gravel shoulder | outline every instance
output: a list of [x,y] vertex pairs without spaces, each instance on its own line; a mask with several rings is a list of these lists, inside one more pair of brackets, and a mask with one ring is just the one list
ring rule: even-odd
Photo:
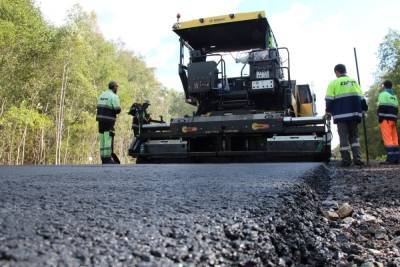
[[400,169],[400,165],[381,166],[376,162],[372,162],[369,167],[361,168],[337,168],[333,166],[330,168],[331,176],[329,190],[321,200],[322,211],[337,213],[341,205],[348,203],[352,211],[346,217],[335,219],[329,216],[326,221],[329,226],[330,235],[334,238],[338,259],[337,263],[348,264],[355,264],[363,266],[400,266]]

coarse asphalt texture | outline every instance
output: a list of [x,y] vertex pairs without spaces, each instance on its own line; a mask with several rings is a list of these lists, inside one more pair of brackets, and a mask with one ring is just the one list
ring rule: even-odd
[[260,239],[261,226],[255,221],[263,221],[269,213],[279,208],[281,194],[295,185],[301,183],[303,177],[308,175],[322,165],[318,163],[267,163],[263,164],[190,164],[102,166],[98,165],[82,166],[44,166],[0,167],[0,266],[153,266],[260,265],[261,262],[252,260],[255,246],[267,253],[272,243]]

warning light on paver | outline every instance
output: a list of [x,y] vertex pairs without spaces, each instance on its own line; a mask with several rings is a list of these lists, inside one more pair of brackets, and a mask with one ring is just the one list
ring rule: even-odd
[[183,126],[182,128],[182,132],[185,133],[190,133],[197,132],[197,127],[191,127]]
[[252,125],[252,129],[254,130],[267,129],[269,128],[269,124],[263,123],[253,123]]

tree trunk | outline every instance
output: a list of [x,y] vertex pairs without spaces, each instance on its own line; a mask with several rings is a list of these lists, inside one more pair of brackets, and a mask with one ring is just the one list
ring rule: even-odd
[[11,165],[13,160],[14,147],[14,143],[15,129],[13,128],[11,136],[9,140],[10,140],[8,159],[8,164]]
[[4,113],[5,103],[6,103],[6,99],[5,98],[2,102],[1,108],[0,111],[0,116]]
[[[40,139],[39,156],[38,164],[43,164],[45,163],[44,159],[45,141],[44,137],[45,133],[45,129],[43,127],[41,130]],[[45,111],[44,113],[46,114],[48,109],[49,103],[47,103],[46,106]]]
[[62,138],[64,130],[64,118],[65,100],[65,96],[67,85],[68,73],[68,69],[67,69],[64,86],[64,89],[62,99],[61,111],[60,122],[61,120],[60,126],[59,141],[60,139],[59,154],[58,152],[59,157],[58,162],[59,160],[59,164],[61,164],[61,158]]
[[91,143],[90,148],[91,146],[90,152],[91,150],[90,155],[91,159],[90,163],[93,164],[95,160],[96,158],[97,160],[98,150],[98,136],[96,133],[91,139]]
[[45,128],[41,129],[40,137],[40,141],[39,154],[38,164],[41,164],[43,159],[44,147],[45,143],[44,145],[44,136],[45,130],[43,129]]
[[65,150],[64,155],[63,164],[66,164],[67,162],[68,149],[69,143],[70,133],[70,129],[68,126],[67,131],[67,137]]
[[63,127],[64,115],[65,95],[68,76],[67,74],[68,70],[68,65],[69,64],[65,63],[63,68],[62,81],[60,90],[59,105],[58,112],[56,120],[56,147],[55,164],[58,165],[61,163],[61,151],[62,137]]
[[17,156],[15,162],[16,165],[19,165],[20,156],[22,144],[23,143],[23,139],[24,131],[21,131],[19,143],[17,149]]
[[25,126],[22,138],[22,150],[21,165],[23,165],[24,164],[25,154],[26,137],[27,133],[27,128],[28,128],[26,124]]

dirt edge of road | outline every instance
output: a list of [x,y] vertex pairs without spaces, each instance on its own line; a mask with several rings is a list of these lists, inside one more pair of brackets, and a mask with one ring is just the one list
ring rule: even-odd
[[304,178],[304,184],[297,185],[283,196],[281,211],[274,220],[276,231],[272,233],[274,246],[279,260],[278,265],[285,266],[295,265],[318,266],[361,266],[365,267],[374,266],[400,266],[400,204],[400,165],[383,167],[376,163],[364,168],[340,168],[334,163],[319,168],[311,175]]

